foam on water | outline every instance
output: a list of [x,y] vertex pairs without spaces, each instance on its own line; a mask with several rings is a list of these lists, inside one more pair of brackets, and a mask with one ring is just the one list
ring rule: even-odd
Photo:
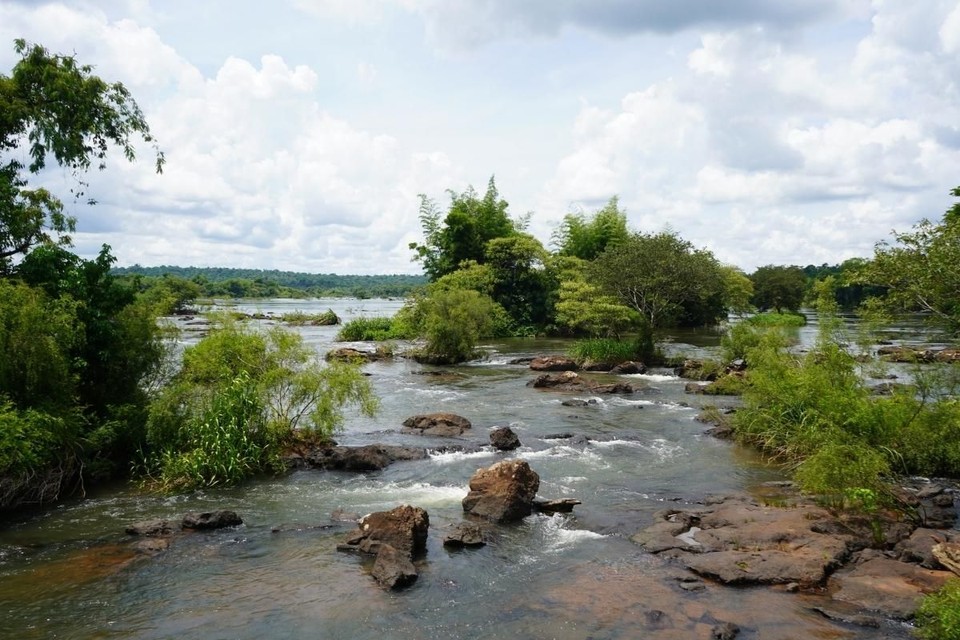
[[527,518],[536,529],[541,541],[540,548],[547,553],[557,553],[569,547],[581,544],[586,542],[605,538],[606,536],[589,530],[569,528],[571,520],[559,514],[549,516],[538,514]]
[[421,482],[406,482],[370,483],[366,482],[361,486],[354,486],[338,491],[361,503],[356,506],[367,505],[391,504],[399,501],[420,506],[446,504],[461,501],[465,494],[464,486],[439,486]]
[[624,377],[634,378],[651,382],[661,382],[680,381],[679,377],[674,375],[654,374],[624,374]]
[[430,453],[430,460],[439,464],[448,464],[459,463],[464,461],[492,457],[495,452],[488,450],[482,450],[474,452],[456,452]]

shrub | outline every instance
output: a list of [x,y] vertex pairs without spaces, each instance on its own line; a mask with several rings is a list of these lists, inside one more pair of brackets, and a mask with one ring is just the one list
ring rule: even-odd
[[917,628],[917,635],[924,640],[960,640],[960,579],[954,578],[949,581],[938,591],[925,597],[922,601],[916,613],[915,623]]
[[490,297],[472,290],[452,289],[433,292],[419,302],[422,324],[422,330],[426,343],[419,355],[423,358],[434,362],[455,363],[467,360],[475,356],[476,344],[480,338],[490,336],[493,327],[492,321],[495,311],[495,304]]
[[386,317],[374,317],[370,318],[360,317],[348,322],[341,328],[336,337],[337,341],[353,342],[358,341],[377,341],[410,339],[416,337],[415,330],[400,320]]
[[798,312],[768,312],[758,314],[744,318],[743,322],[756,326],[767,327],[801,327],[807,324],[806,316]]
[[173,382],[151,403],[143,471],[157,487],[170,490],[235,483],[255,473],[278,470],[281,448],[297,434],[305,432],[313,439],[329,438],[342,424],[344,406],[355,406],[370,416],[378,406],[370,385],[357,367],[340,363],[322,366],[299,335],[277,327],[264,334],[228,322],[184,352],[183,366]]
[[281,315],[281,321],[292,326],[303,326],[307,325],[318,326],[328,326],[340,324],[340,318],[330,309],[322,313],[310,314],[298,310]]
[[568,354],[580,364],[590,361],[616,363],[638,359],[642,357],[642,345],[636,340],[625,340],[613,338],[591,338],[576,341],[568,350]]

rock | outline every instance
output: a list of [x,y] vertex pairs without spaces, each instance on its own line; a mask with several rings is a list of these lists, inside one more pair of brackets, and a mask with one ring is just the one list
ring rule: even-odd
[[556,356],[542,356],[533,358],[529,365],[530,369],[536,371],[547,371],[551,372],[568,371],[576,371],[581,367],[573,360],[569,358]]
[[368,363],[382,358],[378,353],[358,349],[350,347],[341,347],[332,350],[327,353],[325,357],[327,361],[332,361],[352,363]]
[[498,427],[490,433],[490,441],[492,446],[498,450],[505,451],[513,450],[520,447],[521,443],[515,432],[509,427]]
[[610,372],[615,366],[615,364],[611,362],[597,361],[591,361],[587,360],[582,366],[581,369],[585,371],[596,372]]
[[181,525],[182,529],[203,530],[211,530],[240,525],[243,522],[236,512],[228,510],[218,510],[218,511],[198,513],[189,513],[184,516]]
[[329,470],[348,471],[364,471],[381,470],[396,461],[405,460],[419,460],[428,458],[427,450],[423,448],[376,444],[356,447],[334,446],[316,447],[305,453],[302,458],[312,467]]
[[154,556],[169,548],[171,542],[169,537],[152,537],[137,541],[134,545],[135,552],[145,555]]
[[382,546],[388,545],[412,558],[425,552],[429,521],[429,517],[426,511],[420,508],[407,505],[403,505],[386,512],[375,512],[361,518],[358,524],[358,530],[352,533],[338,550],[353,550],[376,555]]
[[526,384],[535,388],[563,391],[585,391],[600,394],[633,394],[637,388],[627,383],[600,384],[586,380],[573,371],[566,371],[556,374],[543,374]]
[[904,346],[882,346],[877,351],[877,355],[882,359],[889,362],[905,363],[926,362],[933,361],[935,356],[932,352]]
[[953,575],[945,571],[936,571],[878,556],[838,572],[831,577],[829,585],[834,599],[852,604],[865,610],[881,612],[888,617],[904,620],[912,617],[922,596],[938,589]]
[[376,557],[371,573],[379,585],[388,589],[400,589],[411,585],[418,579],[418,573],[408,554],[401,551],[388,544],[382,544]]
[[959,576],[960,576],[960,543],[952,542],[942,542],[935,545],[932,549],[932,554],[937,561],[943,566]]
[[525,356],[509,360],[507,364],[512,365],[529,365],[535,358],[531,356]]
[[895,546],[896,558],[903,562],[914,563],[930,569],[941,567],[933,553],[933,548],[940,543],[951,541],[955,538],[960,539],[960,535],[953,535],[946,531],[926,528],[918,528],[906,539],[901,541]]
[[934,357],[937,362],[954,363],[960,362],[960,349],[947,348],[935,353]]
[[537,511],[545,513],[567,513],[572,512],[575,506],[583,503],[580,500],[567,498],[569,499],[543,500],[535,500],[532,507]]
[[539,488],[539,477],[524,460],[507,460],[495,464],[485,469],[479,469],[471,478],[469,484],[470,491],[462,501],[463,511],[497,523],[502,523],[520,520],[532,512],[534,499]]
[[448,531],[444,538],[443,543],[445,547],[457,548],[468,547],[477,547],[485,545],[485,542],[482,530],[477,524],[463,522],[456,525]]
[[403,425],[407,432],[413,432],[428,436],[451,437],[460,436],[467,430],[471,429],[471,422],[464,417],[450,413],[434,413],[413,416],[404,420]]
[[737,625],[729,622],[725,622],[716,625],[711,629],[711,640],[734,640],[741,630]]
[[610,371],[611,374],[627,375],[634,374],[641,374],[646,373],[647,368],[643,363],[632,361],[628,361],[615,365]]
[[591,404],[597,404],[595,400],[592,402],[589,400],[577,398],[564,400],[561,403],[562,406],[573,407],[583,407],[587,406]]
[[706,371],[705,363],[703,361],[687,359],[679,366],[674,369],[674,373],[679,377],[687,379],[705,381],[712,381],[716,379],[717,371]]
[[147,536],[151,537],[170,536],[174,534],[175,528],[179,530],[179,526],[175,525],[167,520],[160,519],[156,520],[142,521],[127,526],[125,531],[128,535]]
[[695,382],[690,382],[685,385],[684,389],[685,393],[692,394],[704,394],[706,389],[708,385],[703,383]]

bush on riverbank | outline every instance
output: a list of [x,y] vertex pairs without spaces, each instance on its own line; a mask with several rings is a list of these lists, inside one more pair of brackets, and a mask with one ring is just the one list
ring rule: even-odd
[[960,579],[953,579],[938,591],[925,597],[921,602],[916,614],[917,635],[924,640],[960,640]]
[[378,406],[370,384],[355,366],[339,363],[321,366],[314,351],[303,344],[301,336],[276,327],[264,334],[228,321],[183,354],[183,368],[150,406],[147,435],[147,448],[141,470],[149,483],[165,490],[181,490],[207,486],[234,484],[256,473],[279,471],[282,446],[300,432],[319,439],[329,438],[342,424],[344,407],[351,405],[371,416]]
[[955,401],[953,377],[918,375],[919,394],[908,388],[882,398],[872,394],[862,376],[856,359],[841,346],[842,336],[827,322],[815,347],[805,354],[789,353],[776,333],[765,333],[758,346],[748,351],[749,368],[743,406],[734,417],[736,436],[797,471],[796,478],[803,489],[825,496],[826,501],[842,506],[852,503],[848,498],[861,490],[878,492],[885,481],[897,474],[911,474],[960,477],[960,404]]

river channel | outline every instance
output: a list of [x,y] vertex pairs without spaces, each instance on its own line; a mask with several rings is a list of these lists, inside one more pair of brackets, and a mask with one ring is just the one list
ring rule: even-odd
[[[341,638],[345,639],[706,638],[716,621],[733,621],[742,629],[738,638],[910,638],[907,626],[874,630],[841,626],[812,613],[807,597],[769,589],[730,589],[712,585],[701,593],[687,593],[677,588],[676,567],[643,551],[628,539],[664,507],[691,505],[711,494],[754,490],[783,476],[748,450],[704,434],[707,426],[694,420],[701,406],[718,400],[684,394],[684,382],[665,369],[623,378],[648,389],[631,396],[598,398],[583,408],[564,406],[560,401],[579,396],[540,391],[524,386],[535,374],[511,360],[542,353],[563,353],[567,342],[519,339],[486,344],[487,358],[458,367],[427,367],[402,359],[365,365],[383,407],[374,419],[351,415],[337,441],[351,446],[376,442],[437,447],[451,441],[401,434],[401,422],[412,414],[445,411],[467,416],[474,428],[464,444],[485,444],[492,426],[509,425],[524,445],[508,455],[486,446],[478,452],[437,454],[423,461],[399,462],[380,472],[361,474],[306,470],[252,481],[237,488],[170,496],[148,495],[129,485],[100,488],[81,498],[0,522],[0,638]],[[451,552],[441,546],[443,530],[462,519],[461,502],[473,471],[514,455],[526,460],[541,477],[540,497],[581,499],[573,514],[530,516],[518,525],[494,528],[487,547]],[[380,591],[368,574],[369,562],[334,550],[350,528],[331,524],[334,511],[362,514],[404,504],[423,507],[431,517],[428,551],[415,586],[397,593]],[[135,557],[123,530],[131,522],[217,508],[235,509],[245,522],[237,529],[184,536],[154,558]],[[382,300],[272,300],[242,305],[242,310],[272,313],[333,309],[343,318],[393,314],[401,302]],[[711,332],[673,334],[669,349],[697,356],[716,350],[720,336]],[[321,354],[332,347],[337,327],[298,328]],[[590,443],[574,446],[547,436],[563,432],[587,436]],[[802,340],[811,340],[813,327],[803,330]]]

